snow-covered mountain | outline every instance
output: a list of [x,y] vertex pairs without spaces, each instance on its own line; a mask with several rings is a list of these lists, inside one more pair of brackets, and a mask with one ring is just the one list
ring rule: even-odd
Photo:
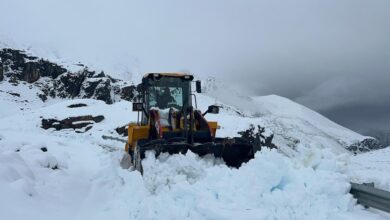
[[[337,153],[342,153],[351,145],[360,143],[367,138],[345,128],[333,122],[313,111],[288,99],[274,95],[257,97],[247,97],[239,94],[220,83],[206,79],[204,85],[205,94],[199,97],[200,109],[206,109],[208,105],[216,103],[222,106],[223,110],[221,115],[209,117],[221,122],[222,128],[219,135],[226,136],[235,136],[238,132],[249,128],[249,124],[265,126],[275,137],[275,142],[284,153],[291,156],[298,147],[305,147],[330,148]],[[3,49],[0,54],[2,60],[3,80],[1,93],[6,93],[2,101],[10,108],[0,114],[8,115],[14,112],[47,105],[59,99],[68,98],[91,98],[104,101],[108,104],[121,100],[133,101],[138,96],[136,83],[113,78],[103,72],[98,73],[78,64],[80,70],[72,71],[49,61],[34,56],[30,56],[19,50]],[[242,122],[239,124],[231,123],[238,120]],[[32,103],[26,104],[26,100]]]
[[[216,103],[222,107],[219,115],[207,115],[207,119],[217,120],[221,127],[217,136],[237,136],[239,131],[247,130],[251,124],[265,127],[269,135],[273,133],[278,150],[264,150],[256,154],[255,158],[237,170],[225,166],[222,162],[211,157],[201,159],[194,154],[154,157],[151,151],[143,162],[145,176],[121,168],[119,164],[124,152],[122,142],[102,139],[102,135],[120,136],[115,129],[137,119],[137,114],[131,111],[131,101],[137,97],[137,89],[134,83],[112,78],[106,73],[97,73],[84,67],[69,69],[42,59],[30,56],[15,50],[3,50],[0,54],[3,78],[0,82],[0,210],[4,219],[167,219],[330,219],[379,219],[384,217],[364,210],[349,193],[349,179],[365,180],[349,162],[353,156],[347,149],[354,144],[359,144],[368,139],[329,120],[317,113],[288,99],[274,95],[257,97],[247,97],[225,90],[216,81],[204,84],[206,93],[197,95],[198,109],[205,109],[210,105]],[[57,122],[79,116],[88,118],[83,129],[42,129],[44,119]]]

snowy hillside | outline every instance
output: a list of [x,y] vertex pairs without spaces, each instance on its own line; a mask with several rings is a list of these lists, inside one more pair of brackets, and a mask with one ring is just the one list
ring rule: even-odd
[[[237,132],[248,129],[251,124],[266,127],[268,133],[274,133],[274,141],[281,151],[287,155],[292,156],[300,148],[331,148],[334,153],[345,153],[347,148],[353,144],[360,143],[367,138],[338,125],[315,112],[305,107],[285,98],[277,96],[247,97],[241,95],[218,82],[205,80],[204,85],[205,95],[199,95],[199,109],[204,110],[210,105],[217,103],[222,106],[222,114],[209,117],[218,121],[223,128],[217,133],[221,136],[237,136]],[[21,51],[9,49],[0,50],[4,78],[0,89],[0,93],[4,93],[0,101],[9,107],[0,113],[3,116],[22,111],[48,105],[64,98],[92,98],[102,100],[109,104],[121,100],[131,101],[137,98],[137,91],[136,82],[128,82],[113,78],[108,74],[91,70],[87,67],[83,67],[74,72],[55,63],[26,54]],[[239,124],[234,122],[240,120]]]
[[[368,138],[339,125],[319,114],[305,107],[286,98],[275,95],[268,96],[252,97],[246,97],[246,100],[242,101],[242,97],[240,103],[244,103],[244,107],[237,105],[233,107],[217,101],[220,96],[213,98],[202,96],[199,99],[207,101],[203,103],[202,109],[206,109],[207,105],[215,103],[222,105],[225,109],[221,115],[209,116],[211,118],[219,121],[222,126],[221,135],[226,136],[236,135],[238,131],[246,129],[250,124],[259,125],[267,128],[270,132],[274,134],[274,142],[285,155],[293,156],[298,148],[325,148],[330,149],[335,153],[347,153],[346,148],[351,145],[362,141]],[[212,90],[206,94],[213,96]],[[233,100],[237,100],[241,97],[234,97]],[[240,121],[240,123],[235,122]]]
[[[232,218],[257,219],[283,218],[304,219],[349,219],[376,217],[356,205],[351,195],[347,194],[349,188],[348,177],[342,173],[342,165],[332,153],[325,151],[311,151],[294,159],[290,159],[274,151],[265,151],[257,154],[256,158],[238,170],[232,169],[211,158],[201,159],[191,153],[169,157],[164,155],[155,160],[151,153],[143,163],[145,174],[142,178],[139,173],[121,169],[119,163],[123,150],[122,143],[102,140],[100,135],[113,130],[117,124],[122,124],[135,118],[130,111],[130,103],[125,101],[110,105],[94,100],[72,100],[0,119],[0,164],[0,179],[1,189],[0,209],[5,219],[91,219],[105,219],[114,217],[116,219],[180,219],[184,218],[197,219],[228,219]],[[79,135],[72,130],[44,130],[40,128],[41,118],[63,118],[82,114],[104,115],[105,119],[101,122],[94,124],[92,129]],[[69,104],[86,103],[86,107],[68,108]],[[25,207],[22,211],[15,207]]]
[[[120,161],[124,154],[122,142],[102,139],[102,135],[120,136],[114,129],[136,120],[137,115],[131,111],[131,102],[122,97],[126,83],[114,82],[106,75],[97,77],[102,84],[108,80],[112,89],[101,98],[94,89],[90,95],[79,91],[90,91],[85,85],[97,78],[95,74],[87,74],[74,96],[68,96],[66,87],[61,87],[52,98],[49,94],[45,100],[38,96],[44,93],[42,85],[47,82],[62,86],[60,78],[72,76],[70,72],[62,73],[55,78],[41,77],[31,84],[22,80],[13,81],[14,70],[7,69],[0,84],[0,212],[3,219],[185,219],[383,219],[387,218],[360,207],[349,193],[349,180],[354,179],[365,180],[355,167],[364,166],[344,148],[353,143],[361,141],[366,138],[340,126],[316,113],[283,97],[267,96],[247,99],[256,111],[248,112],[212,96],[211,90],[206,94],[197,95],[198,108],[204,110],[210,105],[216,103],[223,106],[219,115],[207,115],[208,120],[217,120],[221,126],[217,136],[238,136],[237,132],[245,130],[252,124],[266,127],[268,133],[274,133],[274,142],[280,149],[271,151],[266,149],[257,153],[255,158],[237,170],[225,166],[223,162],[212,157],[200,158],[193,154],[154,157],[151,151],[143,162],[144,175],[121,168]],[[70,117],[87,116],[104,118],[98,121],[88,121],[89,129],[42,129],[42,119],[64,120]],[[107,97],[112,98],[114,104],[108,104]],[[57,94],[67,95],[62,97]]]

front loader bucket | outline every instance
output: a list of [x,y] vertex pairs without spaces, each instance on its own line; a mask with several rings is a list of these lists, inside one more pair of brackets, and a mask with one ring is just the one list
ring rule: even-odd
[[189,150],[196,154],[200,156],[204,156],[208,154],[212,154],[217,158],[222,158],[228,166],[239,168],[241,164],[247,162],[254,157],[254,149],[252,145],[244,139],[238,138],[231,139],[217,139],[213,142],[205,143],[199,143],[189,144],[185,142],[178,142],[168,143],[163,140],[148,142],[139,146],[142,159],[146,151],[151,150],[155,151],[157,157],[160,153],[164,153],[175,154],[180,153],[185,154]]

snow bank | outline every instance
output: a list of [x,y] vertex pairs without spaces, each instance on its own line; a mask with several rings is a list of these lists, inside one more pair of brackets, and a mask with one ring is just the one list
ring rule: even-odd
[[255,159],[246,164],[238,170],[229,168],[222,164],[216,165],[210,160],[201,160],[191,152],[186,155],[178,155],[156,159],[150,153],[144,163],[144,184],[151,194],[148,198],[153,203],[163,198],[161,202],[167,211],[161,212],[161,205],[157,208],[150,207],[145,215],[153,218],[174,219],[193,218],[220,219],[290,219],[319,219],[334,218],[342,213],[351,211],[354,203],[351,196],[347,194],[349,186],[346,176],[339,173],[333,167],[328,165],[326,160],[322,160],[314,170],[311,166],[305,167],[300,163],[289,159],[274,151],[266,150],[257,154]]
[[376,187],[386,190],[390,191],[390,147],[385,148],[369,152],[356,155],[350,158],[347,172],[354,182],[363,183],[369,183],[373,182]]
[[[346,155],[335,156],[334,151],[338,146],[342,154],[341,141],[333,138],[328,131],[316,125],[333,125],[325,121],[318,120],[317,114],[306,118],[306,114],[293,111],[290,117],[272,109],[272,105],[267,105],[272,112],[265,116],[249,116],[226,104],[219,115],[208,114],[206,118],[220,122],[219,136],[236,136],[238,131],[247,129],[250,124],[259,124],[270,128],[275,134],[280,147],[301,152],[291,159],[276,151],[263,151],[256,154],[256,158],[245,164],[238,170],[226,167],[222,161],[212,157],[200,158],[193,154],[168,156],[162,155],[156,159],[152,152],[147,154],[147,158],[143,161],[145,176],[120,168],[119,162],[123,154],[124,144],[100,138],[104,134],[115,135],[114,128],[136,120],[136,113],[131,112],[131,102],[121,101],[109,106],[102,101],[90,100],[68,100],[45,107],[39,106],[11,115],[1,113],[0,124],[0,212],[3,219],[194,219],[362,219],[376,218],[380,217],[362,209],[348,193],[349,189],[349,178],[344,174]],[[92,129],[82,134],[77,134],[72,130],[44,130],[40,128],[42,118],[55,118],[60,119],[81,115],[104,115],[105,119],[101,122],[94,124]],[[200,95],[198,99],[199,108],[204,110],[209,105],[217,103],[212,98]],[[83,103],[87,106],[68,109],[67,105]],[[341,139],[348,140],[359,137],[346,133]],[[300,140],[293,149],[287,144],[294,142],[293,138]],[[326,150],[333,144],[338,144],[333,150]],[[334,126],[335,130],[340,129],[341,133],[343,128]],[[0,113],[7,112],[1,107]]]
[[[143,178],[139,173],[121,169],[118,164],[122,153],[118,151],[108,152],[86,141],[79,140],[71,140],[63,147],[52,141],[62,142],[57,138],[45,141],[52,144],[48,150],[53,156],[69,163],[69,167],[64,166],[56,170],[41,165],[39,157],[29,157],[22,148],[20,152],[0,151],[1,181],[0,213],[8,219],[96,219],[276,219],[364,219],[378,217],[355,205],[354,199],[348,194],[349,186],[347,177],[340,172],[333,154],[318,151],[294,160],[288,158],[275,151],[263,151],[256,154],[256,158],[245,164],[239,170],[226,167],[222,162],[211,157],[202,159],[192,153],[169,156],[165,154],[155,159],[153,152],[149,152],[143,163],[145,173]],[[68,152],[69,157],[60,157],[63,152]],[[17,207],[23,207],[22,213]]]

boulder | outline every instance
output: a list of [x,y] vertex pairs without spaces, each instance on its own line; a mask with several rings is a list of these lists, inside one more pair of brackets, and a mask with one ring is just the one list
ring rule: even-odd
[[88,105],[83,103],[82,103],[78,103],[76,104],[72,104],[66,107],[71,108],[76,108],[85,107]]
[[41,127],[46,130],[50,128],[53,128],[57,130],[68,129],[73,129],[77,131],[75,132],[82,132],[78,129],[86,128],[82,131],[85,132],[92,128],[93,123],[98,123],[104,120],[104,116],[100,115],[99,116],[85,115],[86,116],[69,117],[65,119],[61,120],[53,119],[42,119],[42,123]]

